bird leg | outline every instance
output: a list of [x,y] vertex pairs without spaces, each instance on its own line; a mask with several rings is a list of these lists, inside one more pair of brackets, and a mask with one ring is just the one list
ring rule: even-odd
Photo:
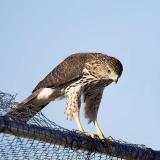
[[74,118],[78,127],[78,129],[82,132],[84,132],[84,130],[81,123],[80,119],[79,112],[76,112],[74,116]]
[[105,139],[104,135],[100,128],[98,123],[97,120],[95,120],[94,125],[96,129],[97,135],[98,135],[100,139]]
[[[80,116],[78,111],[76,114],[75,112],[74,118],[78,127],[79,131],[81,132],[85,132],[80,120]],[[96,121],[94,123],[98,137],[101,139],[105,139],[104,135],[100,128],[98,123],[96,119]],[[85,133],[86,135],[91,137],[94,138],[95,138],[95,135],[92,133]]]
[[89,133],[85,132],[83,127],[82,126],[80,119],[79,112],[77,112],[76,114],[75,112],[74,118],[78,127],[78,128],[80,132],[84,132],[86,135],[91,137],[94,138],[96,136],[92,133]]

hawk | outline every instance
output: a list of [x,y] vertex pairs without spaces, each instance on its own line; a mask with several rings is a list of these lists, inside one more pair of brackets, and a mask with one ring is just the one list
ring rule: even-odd
[[32,94],[21,103],[18,106],[18,107],[6,114],[7,117],[12,119],[21,121],[26,122],[47,105],[52,101],[57,100],[55,99],[66,97],[66,103],[65,114],[68,120],[74,118],[78,127],[81,132],[85,132],[80,121],[80,116],[81,96],[83,96],[84,109],[86,118],[95,125],[96,131],[100,139],[104,139],[104,135],[101,130],[97,121],[97,115],[103,92],[105,87],[112,83],[113,81],[117,82],[122,73],[123,69],[121,62],[117,59],[113,57],[100,53],[76,53],[78,54],[73,54],[68,57],[56,67],[41,81],[38,84],[32,92]]

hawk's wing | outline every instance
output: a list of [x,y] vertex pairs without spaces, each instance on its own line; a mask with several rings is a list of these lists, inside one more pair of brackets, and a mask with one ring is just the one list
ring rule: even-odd
[[44,88],[56,87],[60,87],[71,82],[80,78],[81,76],[82,78],[82,73],[84,66],[86,58],[86,54],[74,54],[68,57],[61,63],[55,68],[41,81],[38,84],[33,91],[33,92],[37,90],[37,89]]
[[41,104],[37,106],[36,105],[32,105],[32,103],[42,89],[43,88],[56,87],[60,87],[72,82],[82,77],[82,72],[85,62],[86,58],[86,54],[73,54],[67,58],[54,69],[41,81],[39,83],[33,91],[33,93],[14,109],[6,114],[6,116],[15,120],[19,120],[25,122],[26,122],[42,109],[49,103],[48,100],[45,104]]

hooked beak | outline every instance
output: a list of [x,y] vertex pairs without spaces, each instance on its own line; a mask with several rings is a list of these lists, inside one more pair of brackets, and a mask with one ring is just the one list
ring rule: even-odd
[[115,81],[116,85],[118,81],[118,77]]
[[118,75],[117,75],[114,80],[115,83],[117,84],[119,77]]
[[112,78],[113,81],[117,84],[119,77],[118,75],[114,75]]

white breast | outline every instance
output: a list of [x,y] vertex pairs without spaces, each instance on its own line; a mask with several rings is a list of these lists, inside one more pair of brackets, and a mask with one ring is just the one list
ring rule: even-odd
[[41,90],[37,97],[38,100],[48,100],[50,96],[54,93],[55,90],[51,88],[45,88]]

